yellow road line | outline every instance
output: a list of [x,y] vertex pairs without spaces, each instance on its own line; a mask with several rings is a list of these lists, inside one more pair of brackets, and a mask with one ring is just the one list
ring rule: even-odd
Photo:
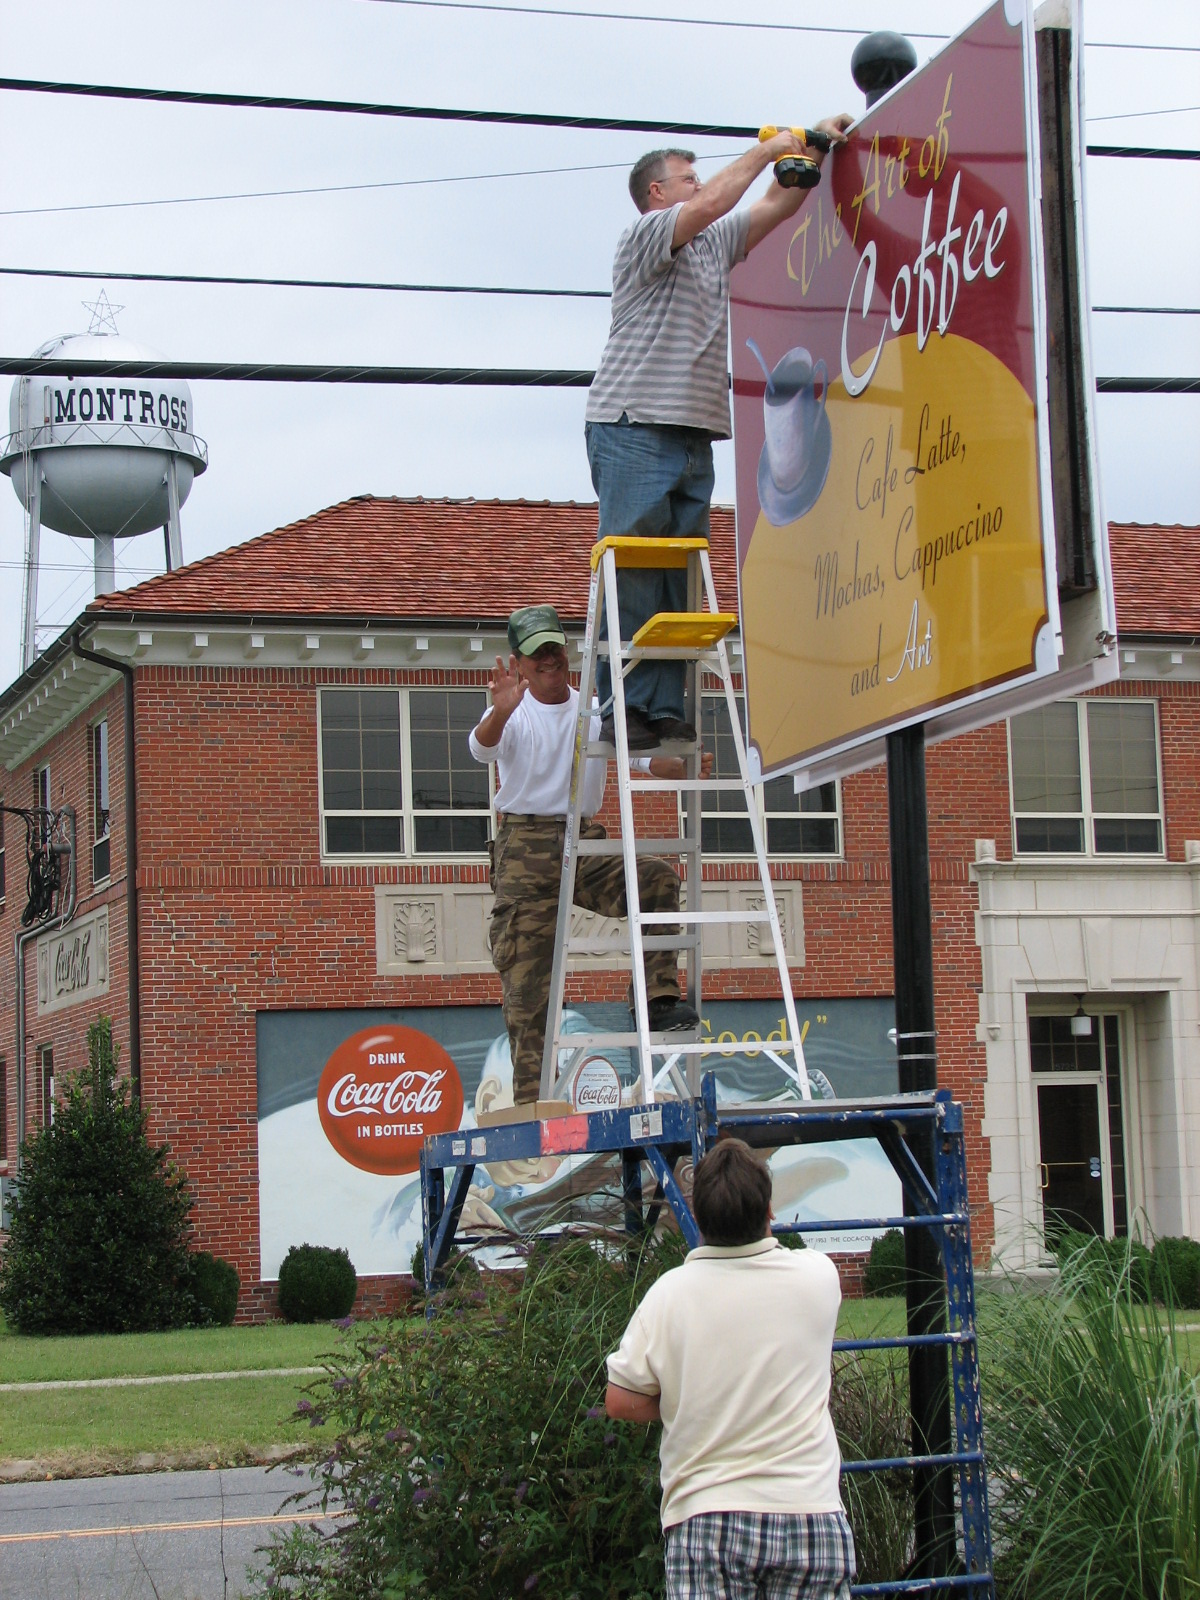
[[201,1530],[303,1522],[311,1524],[332,1520],[347,1513],[340,1512],[329,1514],[303,1513],[280,1513],[261,1516],[227,1517],[186,1521],[159,1522],[136,1525],[128,1524],[91,1528],[76,1528],[25,1533],[0,1534],[0,1545],[28,1542],[46,1542],[58,1539],[82,1539],[112,1536],[129,1536],[165,1532]]

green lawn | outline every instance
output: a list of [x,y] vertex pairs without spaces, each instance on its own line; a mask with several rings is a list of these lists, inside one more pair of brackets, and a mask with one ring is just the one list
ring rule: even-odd
[[35,1459],[57,1473],[74,1475],[138,1467],[137,1456],[170,1457],[178,1466],[231,1465],[260,1459],[270,1447],[282,1445],[317,1448],[325,1430],[295,1416],[305,1378],[272,1377],[114,1388],[7,1393],[0,1397],[0,1460]]
[[323,1354],[334,1348],[341,1334],[328,1323],[305,1325],[278,1322],[257,1326],[181,1330],[148,1334],[73,1336],[21,1336],[0,1327],[0,1383],[245,1370],[318,1365]]

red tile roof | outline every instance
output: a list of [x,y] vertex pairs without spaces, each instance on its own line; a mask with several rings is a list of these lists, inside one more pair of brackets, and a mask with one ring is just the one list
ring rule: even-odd
[[1200,527],[1110,524],[1110,540],[1119,635],[1200,637]]
[[[285,619],[454,621],[503,619],[519,605],[553,602],[566,620],[583,623],[586,610],[589,550],[596,537],[597,509],[594,504],[516,501],[398,499],[361,496],[126,590],[101,596],[88,608],[89,614],[172,618],[226,616]],[[1112,524],[1110,530],[1119,631],[1125,634],[1200,637],[1200,528],[1178,526]],[[727,507],[712,508],[712,561],[721,605],[737,608],[733,511]]]
[[[520,605],[552,602],[566,620],[585,621],[589,574],[588,553],[597,536],[596,504],[506,501],[400,499],[361,496],[126,590],[101,596],[88,609],[88,614],[173,618],[227,615],[242,617],[366,620],[503,619]],[[736,578],[732,508],[712,508],[712,559],[720,604],[736,610]]]

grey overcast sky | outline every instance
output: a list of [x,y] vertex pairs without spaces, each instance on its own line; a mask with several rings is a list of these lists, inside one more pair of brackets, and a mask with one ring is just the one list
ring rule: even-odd
[[[632,214],[624,182],[629,165],[657,139],[637,134],[507,128],[310,113],[158,105],[0,92],[0,266],[608,289],[613,245]],[[921,61],[984,9],[976,0],[759,0],[565,0],[561,10],[362,0],[106,0],[4,5],[4,73],[10,76],[518,111],[756,125],[864,109],[848,68],[856,36],[885,26],[911,35]],[[194,560],[356,494],[594,500],[581,441],[585,392],[370,388],[195,383],[195,428],[209,443],[211,464],[183,509],[184,560]],[[592,368],[607,336],[607,301],[107,283],[121,333],[179,360]],[[1087,141],[1200,147],[1200,7],[1195,0],[1084,0]],[[1200,164],[1089,159],[1086,176],[1092,305],[1200,306]],[[1100,397],[1097,406],[1106,513],[1119,521],[1200,523],[1200,397]],[[1093,316],[1095,371],[1108,376],[1200,374],[1200,317],[1103,314]],[[24,356],[55,334],[84,331],[99,282],[0,276],[0,352]],[[47,644],[92,598],[91,546],[44,532],[38,642]],[[0,685],[18,676],[24,516],[10,485],[0,483]],[[164,568],[161,534],[118,544],[119,587]],[[737,140],[695,140],[702,175],[740,151]],[[718,446],[718,500],[733,500],[733,449]]]

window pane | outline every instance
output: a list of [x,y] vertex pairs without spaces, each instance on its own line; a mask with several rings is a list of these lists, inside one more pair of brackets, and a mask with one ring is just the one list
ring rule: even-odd
[[363,773],[362,784],[362,807],[367,810],[399,810],[402,805],[402,794],[399,772],[384,772],[367,770]]
[[330,855],[388,855],[401,853],[402,848],[402,827],[400,818],[352,817],[326,817],[326,853]]
[[343,773],[326,769],[324,776],[324,803],[327,810],[358,810],[362,808],[362,784],[361,777],[357,772]]
[[92,852],[93,860],[93,882],[99,882],[110,877],[110,856],[111,840],[106,837],[94,843]]
[[488,818],[484,816],[436,816],[422,815],[414,818],[414,839],[416,853],[439,854],[482,854],[486,852],[488,839]]
[[[323,803],[326,810],[400,810],[402,803],[400,752],[399,697],[394,690],[321,690]],[[381,846],[370,842],[370,826],[351,827],[352,819],[330,819],[326,831],[327,850],[334,853],[392,853],[397,847],[394,843]],[[399,820],[387,822],[389,837],[399,837]]]
[[1161,854],[1159,822],[1155,819],[1095,819],[1094,824],[1094,848],[1097,854]]
[[107,720],[102,720],[92,728],[92,790],[93,812],[93,838],[97,841],[105,839],[109,831],[109,761]]
[[1083,853],[1083,832],[1082,819],[1064,818],[1019,818],[1016,830],[1016,848],[1019,853],[1041,853],[1054,854]]
[[1011,719],[1010,729],[1014,807],[1017,812],[1082,812],[1082,798],[1079,755],[1078,711],[1075,703],[1067,702],[1040,708]]
[[[731,791],[702,796],[702,838],[707,848],[720,855],[753,855],[753,840],[743,795]],[[727,702],[723,695],[701,695],[701,736],[704,748],[712,752],[714,759],[713,777],[737,778],[739,773]],[[739,717],[745,718],[739,701]]]
[[1104,701],[1087,705],[1093,812],[1100,813],[1159,812],[1159,794],[1153,706],[1146,702]]
[[[413,809],[487,811],[489,807],[488,771],[470,755],[466,736],[487,710],[487,697],[483,691],[420,691],[411,691],[409,698]],[[478,827],[472,823],[463,836],[478,837]],[[484,846],[472,844],[452,848],[478,850]],[[486,842],[486,818],[479,819],[485,828],[482,836]],[[418,833],[418,850],[425,849]]]

